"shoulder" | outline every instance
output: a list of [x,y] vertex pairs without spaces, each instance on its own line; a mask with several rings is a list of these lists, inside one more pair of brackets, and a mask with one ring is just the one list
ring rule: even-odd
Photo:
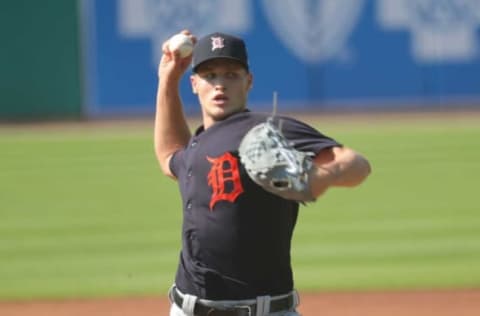
[[289,132],[298,133],[305,133],[309,134],[313,132],[319,132],[316,128],[305,122],[290,116],[280,115],[275,117],[275,122],[281,126],[283,131],[287,133]]

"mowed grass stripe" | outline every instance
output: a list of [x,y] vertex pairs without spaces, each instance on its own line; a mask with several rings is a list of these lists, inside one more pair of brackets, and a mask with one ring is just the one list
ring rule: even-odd
[[7,238],[0,241],[0,249],[1,253],[6,255],[27,256],[35,257],[40,256],[46,252],[59,252],[63,255],[74,252],[79,250],[93,252],[101,252],[106,249],[115,248],[121,248],[126,251],[133,250],[144,247],[163,247],[173,245],[179,246],[180,242],[180,237],[176,235],[164,235],[158,232],[144,232],[124,231],[123,233],[107,234],[70,235],[54,237],[54,236],[44,237],[15,239],[11,238]]
[[440,257],[454,255],[461,255],[474,256],[476,253],[480,259],[480,240],[476,239],[474,234],[465,236],[455,237],[449,236],[439,237],[396,240],[376,240],[346,241],[342,242],[334,241],[304,241],[293,250],[293,254],[299,261],[312,259],[339,260],[347,260],[353,258],[360,260],[372,258],[387,257],[391,258],[412,257],[424,257],[433,256]]
[[137,295],[166,295],[168,288],[173,282],[174,271],[162,266],[155,265],[150,269],[133,269],[127,272],[123,270],[117,273],[109,271],[103,271],[99,273],[79,274],[74,274],[67,276],[50,276],[42,279],[32,278],[26,279],[20,282],[5,284],[0,288],[0,296],[4,300],[16,300],[20,298],[25,300],[38,299],[52,299],[67,298],[94,297],[118,295],[126,296]]
[[4,282],[8,280],[15,282],[24,282],[27,278],[42,279],[59,276],[81,277],[83,275],[89,275],[93,273],[127,273],[133,270],[158,269],[161,271],[168,266],[172,269],[174,268],[179,256],[179,250],[172,248],[167,249],[163,248],[158,248],[154,250],[150,248],[141,248],[134,250],[124,250],[121,248],[113,248],[101,253],[89,253],[79,250],[75,253],[57,254],[46,252],[44,258],[33,258],[36,260],[18,260],[12,259],[8,271],[18,273],[18,275],[3,272],[0,279]]
[[[126,231],[137,232],[146,232],[151,231],[158,234],[168,233],[166,234],[174,233],[180,236],[177,225],[180,226],[180,220],[174,217],[169,220],[167,215],[164,221],[156,221],[152,222],[151,219],[159,215],[146,212],[136,212],[137,216],[128,214],[120,214],[113,222],[111,218],[106,218],[106,214],[102,214],[98,216],[87,216],[75,218],[68,216],[60,216],[47,221],[39,221],[38,218],[23,218],[17,221],[11,218],[6,221],[2,221],[0,225],[0,233],[4,236],[24,236],[28,235],[42,237],[42,236],[53,237],[60,235],[67,235],[78,231],[84,234],[121,234]],[[143,218],[137,215],[147,216]]]
[[343,219],[327,217],[322,214],[306,214],[305,212],[300,216],[311,218],[317,217],[320,221],[314,222],[300,218],[298,226],[302,228],[296,234],[297,237],[302,236],[308,237],[309,234],[320,236],[323,235],[338,235],[339,238],[345,234],[356,234],[359,238],[364,234],[379,234],[387,236],[391,234],[420,233],[448,233],[454,231],[461,231],[475,230],[480,227],[480,219],[477,214],[458,214],[458,216],[450,215],[444,215],[440,217],[423,214],[416,217],[408,216],[404,214],[392,214],[390,218],[380,217],[379,213],[372,214],[370,217],[363,213],[361,218],[357,218]]
[[376,231],[372,229],[368,231],[356,230],[337,232],[321,232],[315,233],[310,231],[305,233],[301,227],[298,234],[295,235],[294,240],[295,244],[302,245],[311,241],[314,241],[319,243],[335,241],[341,243],[366,243],[377,240],[382,243],[387,243],[407,240],[411,241],[422,240],[442,240],[452,238],[452,240],[477,238],[478,234],[478,226],[474,227],[474,226],[463,228],[461,226],[456,229],[440,230],[442,229],[430,230],[412,230],[408,229],[395,231],[392,232],[380,230]]
[[308,264],[294,264],[296,285],[304,290],[377,290],[451,288],[468,288],[477,287],[480,282],[480,274],[470,274],[470,270],[476,266],[480,260],[467,260],[450,256],[439,262],[437,260],[417,258],[413,260],[365,262],[352,263],[342,262],[325,263],[313,261]]

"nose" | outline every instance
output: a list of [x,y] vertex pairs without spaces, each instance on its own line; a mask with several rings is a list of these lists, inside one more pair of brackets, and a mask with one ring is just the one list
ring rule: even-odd
[[226,87],[222,79],[218,79],[214,82],[214,86],[215,90],[223,91],[226,90]]
[[216,89],[226,89],[227,83],[227,78],[222,74],[216,74],[214,77],[209,80],[210,85],[211,85]]

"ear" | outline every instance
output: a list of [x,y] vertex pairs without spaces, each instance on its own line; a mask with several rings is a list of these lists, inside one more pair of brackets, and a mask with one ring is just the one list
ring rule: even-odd
[[247,91],[250,91],[253,86],[253,75],[250,73],[249,72],[247,79]]
[[192,88],[192,92],[193,94],[197,94],[196,83],[197,85],[196,77],[195,75],[191,75],[190,78],[191,86]]

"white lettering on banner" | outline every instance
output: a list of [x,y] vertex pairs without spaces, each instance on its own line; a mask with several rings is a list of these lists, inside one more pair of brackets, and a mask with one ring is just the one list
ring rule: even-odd
[[377,0],[377,13],[380,24],[386,29],[396,30],[404,28],[412,31],[412,42],[411,47],[413,57],[420,63],[451,62],[467,62],[479,55],[478,40],[476,31],[480,23],[480,0]]
[[263,10],[276,35],[293,54],[305,62],[314,63],[319,63],[326,60],[334,58],[340,58],[346,54],[347,47],[346,46],[348,39],[359,19],[365,0],[262,0]]
[[152,55],[154,65],[156,66],[162,53],[162,43],[170,36],[184,29],[189,29],[197,36],[202,36],[218,30],[242,33],[247,31],[251,28],[253,16],[250,0],[125,0],[117,0],[118,8],[118,30],[121,35],[128,38],[136,38],[147,37],[151,38],[153,51]]

